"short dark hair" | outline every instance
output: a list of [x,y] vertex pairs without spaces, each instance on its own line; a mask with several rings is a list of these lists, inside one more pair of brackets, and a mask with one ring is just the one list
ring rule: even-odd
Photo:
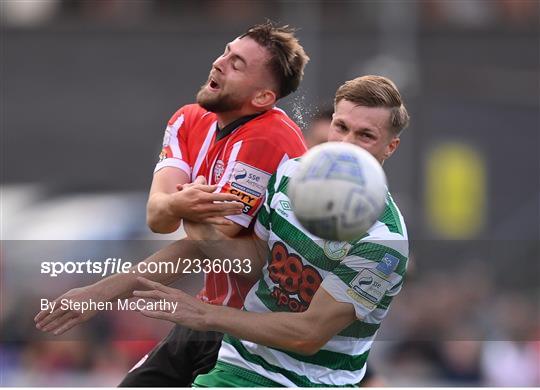
[[284,97],[297,90],[304,73],[304,68],[309,59],[304,50],[295,36],[295,30],[287,26],[277,27],[270,21],[250,27],[240,38],[248,37],[252,39],[267,50],[270,55],[270,59],[267,64],[277,83],[278,89],[277,93],[279,98]]
[[409,123],[409,115],[404,105],[400,94],[394,83],[389,79],[381,76],[367,75],[350,80],[346,82],[337,90],[335,97],[335,104],[344,99],[361,106],[372,107],[385,107],[390,109],[390,129],[395,135],[399,135],[403,129],[407,127]]

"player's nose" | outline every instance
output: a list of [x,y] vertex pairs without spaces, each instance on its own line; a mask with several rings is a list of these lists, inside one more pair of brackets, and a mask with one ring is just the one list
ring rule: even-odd
[[334,134],[332,141],[337,142],[351,142],[347,139],[349,138],[348,135],[338,134]]
[[224,62],[223,56],[219,56],[214,62],[213,61],[212,68],[221,73],[223,73],[223,68]]

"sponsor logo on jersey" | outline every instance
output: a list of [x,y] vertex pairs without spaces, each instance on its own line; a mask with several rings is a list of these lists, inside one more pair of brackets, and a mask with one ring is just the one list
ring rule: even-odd
[[380,263],[377,265],[376,270],[377,270],[388,276],[394,272],[397,267],[399,263],[399,259],[394,256],[390,254],[386,253]]
[[281,205],[283,209],[288,211],[292,210],[292,209],[291,205],[289,201],[281,200],[280,202],[280,206]]
[[258,197],[262,196],[266,189],[266,187],[271,175],[266,172],[242,162],[237,162],[235,165],[229,182],[231,186],[241,191],[252,195]]
[[299,256],[289,252],[284,244],[280,242],[276,242],[273,246],[271,253],[271,258],[268,266],[269,276],[272,281],[277,285],[273,287],[271,295],[275,299],[278,306],[286,306],[292,312],[302,312],[306,310],[317,290],[322,282],[322,278],[318,271],[311,265],[304,264]]
[[241,202],[244,204],[243,213],[246,214],[252,215],[251,211],[256,210],[259,204],[262,200],[261,195],[257,196],[243,191],[227,184],[227,185],[223,187],[223,191],[230,193],[239,197]]
[[225,165],[223,161],[221,160],[217,160],[214,166],[213,171],[213,178],[214,183],[219,183],[223,174],[225,170]]
[[[351,295],[353,292],[364,300],[370,303],[365,305],[372,308],[379,302],[390,287],[390,282],[368,269],[364,269],[357,274],[357,276],[348,284],[352,289],[348,289],[347,293],[354,298],[354,295]],[[356,300],[360,302],[357,298]]]
[[350,288],[349,287],[346,291],[347,295],[351,297],[352,299],[361,304],[369,310],[373,310],[376,308],[376,304],[363,298],[363,297]]
[[326,256],[332,260],[340,261],[346,256],[349,251],[351,247],[350,243],[338,241],[325,241],[324,243],[323,250]]
[[241,191],[248,193],[256,197],[258,197],[262,196],[262,193],[255,191],[247,187],[241,185],[235,182],[231,182],[233,183],[230,183],[232,187],[236,188]]
[[280,200],[282,201],[279,201],[279,205],[276,209],[277,212],[286,218],[288,218],[289,217],[289,213],[286,211],[290,211],[293,209],[292,208],[289,201],[284,200]]
[[235,174],[234,179],[236,181],[241,180],[246,178],[247,176],[247,171],[245,169],[241,169]]

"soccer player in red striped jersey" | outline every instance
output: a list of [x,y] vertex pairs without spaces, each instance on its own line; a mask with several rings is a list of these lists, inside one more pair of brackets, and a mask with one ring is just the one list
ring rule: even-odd
[[[156,166],[147,206],[147,223],[154,232],[167,233],[177,230],[183,219],[196,223],[211,223],[217,225],[220,231],[230,237],[248,233],[254,216],[262,204],[267,181],[281,163],[305,153],[306,147],[300,129],[283,111],[275,107],[276,101],[296,90],[302,78],[305,65],[309,59],[291,29],[267,23],[250,28],[245,33],[226,45],[224,52],[213,63],[208,79],[197,94],[197,103],[180,108],[171,118],[166,128],[160,160]],[[194,377],[210,370],[214,366],[222,335],[214,332],[199,332],[176,326],[168,337],[130,371],[120,386],[189,386]],[[131,296],[133,290],[144,288],[137,280],[137,276],[143,276],[168,285],[180,275],[140,273],[135,269],[133,273],[114,275],[89,286],[71,290],[57,299],[68,298],[78,301],[91,299],[105,301]],[[205,277],[205,286],[198,296],[209,303],[240,308],[247,293],[255,280],[232,273],[207,273]],[[35,318],[38,329],[61,334],[97,314],[88,310],[82,314],[72,310],[63,310],[58,307],[51,313],[42,311]],[[181,257],[188,258],[204,256],[196,247],[181,239],[149,257],[145,262],[157,262]]]
[[[161,158],[156,167],[155,181],[160,181],[162,172],[165,177],[171,174],[177,174],[179,182],[184,175],[191,182],[202,175],[207,183],[216,187],[216,193],[235,194],[242,204],[239,213],[225,217],[234,223],[222,226],[232,237],[241,230],[248,228],[263,199],[266,185],[271,175],[279,165],[290,158],[304,154],[305,146],[300,129],[283,111],[275,107],[261,113],[257,113],[241,117],[221,128],[219,124],[219,114],[206,110],[198,104],[184,106],[176,112],[170,120],[166,130]],[[234,273],[207,273],[204,290],[200,294],[201,298],[212,303],[240,307],[253,282]],[[211,86],[214,78],[219,79],[217,70],[200,92],[198,100],[205,103],[201,96],[207,90],[218,89]],[[171,229],[177,228],[178,218],[172,219]],[[214,69],[221,64],[216,61]],[[185,195],[180,192],[172,196]]]

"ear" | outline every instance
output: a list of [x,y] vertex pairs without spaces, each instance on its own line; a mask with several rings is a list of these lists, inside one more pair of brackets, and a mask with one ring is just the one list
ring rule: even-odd
[[400,142],[400,138],[398,136],[394,136],[386,147],[384,156],[384,160],[388,159],[395,151],[397,149]]
[[252,105],[257,108],[261,109],[271,105],[276,104],[275,103],[277,99],[276,93],[270,90],[266,89],[265,90],[259,91],[256,96],[252,99]]

